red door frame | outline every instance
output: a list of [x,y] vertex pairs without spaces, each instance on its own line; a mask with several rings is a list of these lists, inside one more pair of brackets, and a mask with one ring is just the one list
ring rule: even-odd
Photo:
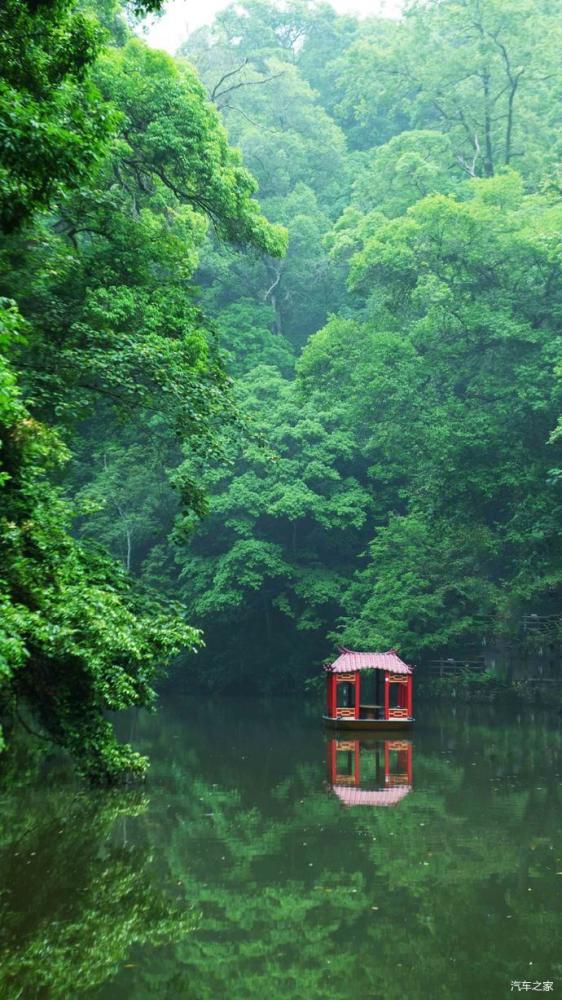
[[388,720],[390,716],[389,695],[390,691],[390,686],[389,675],[388,671],[384,671],[384,716],[385,720]]

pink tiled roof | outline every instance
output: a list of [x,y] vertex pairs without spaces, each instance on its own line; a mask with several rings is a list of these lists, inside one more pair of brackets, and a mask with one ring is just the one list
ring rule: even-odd
[[357,652],[341,648],[340,656],[326,669],[338,673],[345,673],[365,669],[379,669],[398,674],[411,674],[413,669],[400,659],[395,650],[390,650],[386,652]]
[[363,790],[358,788],[346,786],[332,786],[333,790],[340,800],[347,806],[367,805],[374,806],[390,806],[396,804],[409,793],[411,789],[410,785],[404,786],[387,788],[382,790]]

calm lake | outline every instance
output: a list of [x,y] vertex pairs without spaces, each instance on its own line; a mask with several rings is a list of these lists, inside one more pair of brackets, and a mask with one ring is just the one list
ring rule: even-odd
[[559,718],[523,709],[507,713],[478,706],[433,708],[418,701],[416,730],[402,739],[331,740],[321,728],[319,707],[285,701],[221,700],[213,704],[167,693],[157,715],[138,714],[119,721],[120,733],[152,757],[151,775],[141,791],[83,791],[62,759],[35,771],[27,758],[1,792],[0,997],[193,998],[197,1000],[372,1000],[505,997],[521,990],[562,992],[562,845],[561,840],[562,738]]

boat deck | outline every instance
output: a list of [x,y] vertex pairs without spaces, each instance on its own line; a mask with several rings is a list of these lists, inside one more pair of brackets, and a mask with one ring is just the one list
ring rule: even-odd
[[387,730],[408,729],[413,726],[415,719],[411,717],[402,717],[387,719],[369,718],[332,717],[324,715],[323,720],[328,727],[344,730],[366,730],[373,731],[387,729]]

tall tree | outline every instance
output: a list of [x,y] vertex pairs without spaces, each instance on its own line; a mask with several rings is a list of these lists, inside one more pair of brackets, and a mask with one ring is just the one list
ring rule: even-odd
[[[253,245],[272,255],[284,253],[284,232],[266,222],[253,196],[256,184],[228,143],[217,114],[192,70],[134,40],[119,49],[100,51],[87,79],[76,76],[74,103],[88,128],[94,128],[98,108],[113,124],[93,158],[79,150],[66,173],[53,176],[51,185],[42,186],[41,167],[30,169],[30,186],[8,228],[27,222],[24,231],[9,236],[2,245],[4,293],[18,296],[19,311],[11,299],[2,299],[3,396],[1,488],[2,558],[1,598],[3,607],[1,689],[3,707],[22,718],[27,710],[48,736],[71,750],[85,774],[104,782],[146,769],[145,759],[117,742],[103,711],[154,703],[153,681],[162,666],[182,648],[197,648],[199,634],[184,623],[184,610],[141,590],[103,554],[71,537],[73,509],[52,481],[69,457],[68,447],[79,428],[83,442],[91,432],[106,437],[106,455],[113,456],[112,437],[122,440],[122,426],[151,417],[153,433],[179,465],[182,448],[210,457],[215,424],[231,416],[226,377],[211,332],[194,300],[189,281],[197,260],[197,247],[210,220],[221,237],[241,245]],[[175,478],[184,502],[201,511],[203,502],[198,484],[178,471]],[[40,21],[32,23],[46,51],[53,40]],[[48,202],[51,213],[30,223],[31,210]],[[131,516],[122,518],[131,543],[124,562],[132,562]],[[68,130],[55,137],[65,150],[75,142]],[[8,157],[5,175],[17,186],[17,168]],[[64,30],[73,8],[63,4],[58,11]],[[52,116],[64,115],[52,86]],[[122,504],[118,490],[108,500]],[[57,11],[48,7],[57,30]],[[95,92],[95,103],[83,104]]]

